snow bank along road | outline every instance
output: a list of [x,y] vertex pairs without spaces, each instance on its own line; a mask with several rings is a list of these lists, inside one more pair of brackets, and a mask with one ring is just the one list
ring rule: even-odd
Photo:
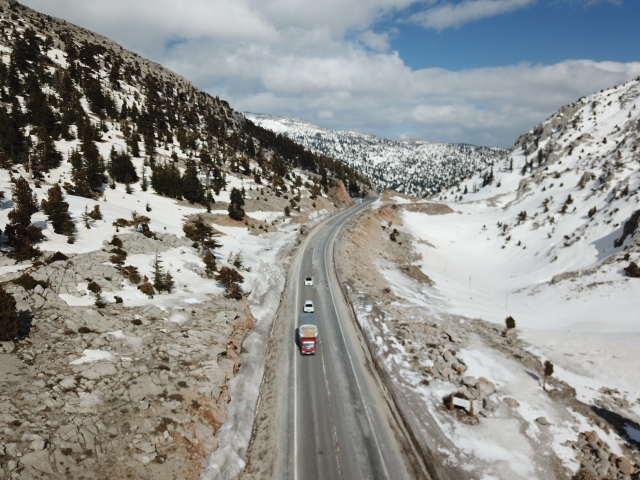
[[[247,478],[312,479],[397,479],[415,478],[411,451],[380,392],[371,371],[335,274],[333,262],[333,243],[338,232],[348,219],[368,206],[366,202],[337,215],[314,229],[302,246],[292,266],[290,280],[281,305],[281,317],[277,321],[284,320],[282,351],[272,356],[278,360],[268,367],[275,370],[270,386],[263,384],[261,396],[271,390],[271,408],[261,405],[256,416],[256,432],[260,431],[260,421],[270,432],[262,437],[270,443],[270,455],[275,456],[267,466],[260,451],[267,451],[266,445],[258,446],[255,438],[248,458]],[[319,334],[319,344],[315,356],[301,356],[294,340],[299,315],[306,299],[314,302]],[[308,276],[313,276],[314,286],[305,286],[303,279]],[[277,332],[271,342],[281,340]]]

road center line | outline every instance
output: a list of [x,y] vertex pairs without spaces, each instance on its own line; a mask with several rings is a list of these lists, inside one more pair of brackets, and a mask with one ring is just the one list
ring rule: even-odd
[[[390,478],[386,463],[382,454],[378,439],[372,424],[368,407],[364,397],[362,391],[354,366],[353,362],[341,324],[337,305],[331,284],[329,280],[330,276],[327,261],[333,263],[333,259],[328,257],[328,251],[330,244],[332,247],[336,237],[340,228],[337,228],[330,236],[325,246],[325,269],[328,282],[329,290],[331,296],[338,321],[338,326],[344,343],[346,348],[346,352],[352,369],[358,390],[360,394],[365,412],[376,446],[386,477],[386,478]],[[344,300],[348,302],[348,298]]]

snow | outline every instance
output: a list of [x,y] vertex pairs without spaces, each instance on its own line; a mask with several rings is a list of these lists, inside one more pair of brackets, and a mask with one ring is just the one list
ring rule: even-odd
[[113,360],[113,356],[110,352],[106,351],[99,350],[85,349],[83,352],[83,357],[82,357],[70,362],[71,365],[77,365],[87,363],[92,363],[98,361],[109,361]]
[[352,131],[339,131],[329,130],[304,120],[261,114],[247,113],[243,114],[254,123],[277,134],[281,134],[315,152],[335,158],[368,176],[378,190],[393,189],[402,193],[420,196],[430,195],[474,173],[507,153],[505,149],[472,146],[463,144],[447,144],[417,140],[392,140]]
[[80,297],[81,296],[77,296],[70,294],[59,294],[59,297],[63,299],[69,306],[89,306],[95,304],[96,299],[88,295]]
[[275,220],[279,220],[280,218],[284,217],[284,212],[262,211],[255,211],[248,214],[248,216],[254,219],[262,221],[269,223]]
[[[414,263],[434,282],[433,288],[417,285],[391,264],[381,262],[378,268],[399,300],[393,307],[413,306],[435,320],[452,317],[488,320],[503,329],[507,315],[516,319],[515,333],[541,363],[549,359],[554,365],[553,377],[573,387],[578,401],[610,410],[629,420],[624,430],[630,438],[640,438],[640,431],[635,427],[640,419],[640,370],[629,366],[638,365],[640,279],[627,277],[623,269],[632,261],[639,263],[638,231],[617,248],[613,243],[621,237],[625,223],[638,208],[640,178],[635,151],[639,111],[633,102],[640,97],[640,79],[584,98],[565,111],[566,115],[554,115],[515,147],[509,156],[493,164],[494,183],[484,187],[480,173],[437,196],[443,206],[431,201],[433,207],[451,208],[451,214],[422,214],[419,208],[401,211],[402,224],[393,226],[419,240],[412,245],[421,258]],[[578,431],[594,430],[615,454],[624,456],[625,440],[613,429],[605,430],[562,402],[554,402],[542,388],[539,371],[529,371],[519,362],[471,336],[457,354],[468,367],[465,375],[488,378],[496,386],[496,401],[515,398],[520,406],[513,408],[501,403],[495,417],[481,419],[480,425],[469,427],[442,415],[437,406],[455,388],[450,384],[419,385],[420,376],[411,370],[403,347],[388,337],[382,321],[373,315],[370,305],[354,305],[363,330],[373,333],[391,371],[397,372],[398,381],[419,396],[453,446],[441,451],[481,478],[546,478],[539,464],[541,444],[552,451],[574,473],[579,466],[567,441],[575,442]],[[403,197],[391,197],[390,202],[376,202],[374,209],[389,203],[406,204]],[[536,159],[533,171],[521,172],[524,164]],[[593,175],[582,188],[578,185],[587,171]],[[545,416],[551,425],[542,427],[535,420]],[[492,470],[473,463],[474,459],[483,460]],[[547,159],[538,165],[538,154]]]
[[[123,340],[130,344],[131,346],[138,347],[142,344],[143,339],[141,337],[129,336],[126,335],[120,330],[112,332],[108,332],[107,334]],[[121,360],[125,360],[122,357]]]

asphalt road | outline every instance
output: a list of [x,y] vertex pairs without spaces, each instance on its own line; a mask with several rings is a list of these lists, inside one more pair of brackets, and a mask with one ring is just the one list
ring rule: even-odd
[[[278,452],[277,478],[300,480],[323,479],[410,479],[396,437],[397,428],[393,428],[394,421],[370,371],[349,310],[335,276],[333,262],[333,243],[339,230],[349,218],[368,205],[364,203],[342,212],[315,229],[306,241],[291,270],[290,287],[286,293],[291,299],[288,303],[290,325],[285,334],[287,351],[277,368],[283,368],[283,394],[279,396],[280,421],[276,432],[270,432],[277,438]],[[295,342],[295,332],[299,315],[306,300],[314,301],[319,335],[318,349],[314,356],[301,356]],[[303,286],[306,276],[313,276],[314,286]]]

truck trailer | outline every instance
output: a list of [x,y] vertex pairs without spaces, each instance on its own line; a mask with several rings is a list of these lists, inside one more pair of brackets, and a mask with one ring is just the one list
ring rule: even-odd
[[315,354],[317,345],[318,330],[314,313],[302,313],[299,317],[299,325],[297,330],[298,344],[301,354]]

